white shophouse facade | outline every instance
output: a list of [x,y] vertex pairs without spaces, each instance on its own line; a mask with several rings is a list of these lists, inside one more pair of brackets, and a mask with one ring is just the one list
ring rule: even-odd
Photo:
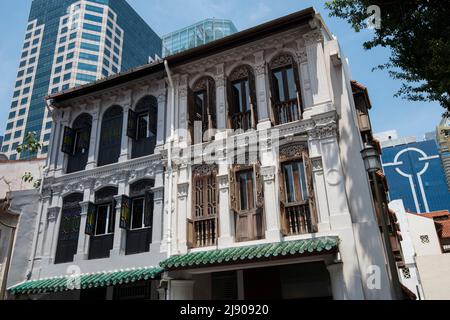
[[[166,58],[166,63],[159,62],[52,97],[49,101],[54,119],[54,128],[46,175],[32,273],[32,280],[65,275],[69,266],[76,265],[85,273],[140,267],[157,266],[160,261],[205,252],[220,252],[232,248],[252,249],[257,246],[311,243],[323,239],[335,239],[334,250],[306,250],[286,258],[254,259],[240,263],[211,263],[201,267],[167,268],[159,287],[160,296],[168,299],[265,298],[258,294],[258,283],[279,288],[277,298],[393,299],[393,290],[375,211],[371,189],[361,154],[364,148],[353,98],[350,74],[338,44],[313,9],[307,9],[186,52]],[[149,180],[153,198],[151,245],[146,252],[127,256],[128,229],[121,224],[123,195],[133,200],[137,182]],[[243,137],[237,149],[245,149],[245,137],[251,138],[251,132],[237,134],[226,129],[255,129],[260,137],[257,161],[248,165],[235,166],[225,160],[236,147],[216,148],[215,156],[220,159],[213,164],[203,164],[200,158],[207,153],[198,149],[208,145],[192,143],[193,126],[198,120],[204,123],[203,129],[218,129],[211,135],[216,143]],[[74,204],[80,207],[80,225],[72,262],[54,264],[56,257],[68,258],[58,254],[58,242],[65,205],[72,210]],[[143,156],[135,145],[141,136],[140,123],[149,123],[150,134],[144,133],[144,139],[154,137],[151,154]],[[110,251],[95,241],[104,236],[109,237]],[[116,210],[115,224],[111,230],[111,211]],[[269,284],[264,281],[280,277],[279,281]],[[84,135],[87,126],[92,134]],[[187,159],[190,150],[194,156]]]

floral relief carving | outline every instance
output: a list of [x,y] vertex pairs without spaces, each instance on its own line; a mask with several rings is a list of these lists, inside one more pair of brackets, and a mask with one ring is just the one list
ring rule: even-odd
[[270,68],[273,69],[282,67],[286,66],[291,65],[294,63],[293,57],[289,54],[285,53],[283,53],[274,58],[270,63]]
[[296,144],[292,144],[280,147],[280,161],[285,161],[297,158],[302,158],[303,154],[303,152],[307,149],[306,145],[297,143]]

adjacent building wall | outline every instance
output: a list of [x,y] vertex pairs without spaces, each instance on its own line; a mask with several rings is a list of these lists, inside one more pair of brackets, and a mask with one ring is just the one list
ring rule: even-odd
[[35,159],[37,160],[23,161],[0,161],[0,198],[3,199],[5,198],[7,193],[13,191],[17,191],[28,190],[33,188],[33,182],[27,183],[22,180],[23,175],[27,172],[31,173],[36,180],[41,178],[44,165],[45,165],[45,160],[41,159]]

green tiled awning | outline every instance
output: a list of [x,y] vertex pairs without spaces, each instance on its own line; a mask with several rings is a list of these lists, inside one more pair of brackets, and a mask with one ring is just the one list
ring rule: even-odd
[[[162,268],[152,268],[143,268],[131,269],[107,272],[103,272],[92,274],[81,274],[81,289],[85,289],[105,287],[155,279],[164,271]],[[34,294],[58,292],[74,290],[75,289],[69,288],[74,286],[74,279],[67,276],[62,277],[50,278],[32,281],[28,281],[8,289],[10,293],[15,295],[20,294]]]
[[338,251],[339,237],[320,237],[322,238],[307,239],[303,240],[283,242],[242,247],[236,247],[224,249],[201,252],[195,252],[184,255],[171,257],[160,264],[161,267],[167,270],[177,270],[198,268],[226,264],[233,264],[254,262],[306,256],[316,255],[314,254],[332,253]]

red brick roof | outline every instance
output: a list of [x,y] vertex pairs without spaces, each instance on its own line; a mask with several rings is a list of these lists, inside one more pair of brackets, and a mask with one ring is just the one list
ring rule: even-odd
[[[433,219],[435,222],[437,232],[441,240],[442,239],[450,239],[450,212],[448,211],[437,211],[431,213],[421,214],[418,216],[422,216],[426,218]],[[444,218],[446,217],[449,219],[439,221],[439,218]]]

